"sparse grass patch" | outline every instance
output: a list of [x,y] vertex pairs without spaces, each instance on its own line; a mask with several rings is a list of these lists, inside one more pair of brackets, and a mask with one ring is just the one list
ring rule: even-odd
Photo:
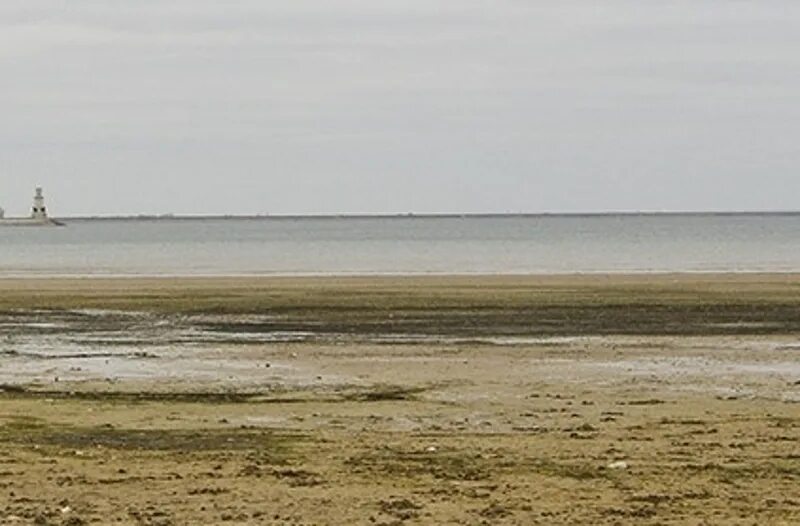
[[610,479],[612,474],[602,467],[588,464],[561,463],[548,459],[521,459],[502,454],[493,454],[489,455],[475,452],[452,450],[440,450],[435,452],[402,450],[393,448],[385,448],[376,451],[366,452],[350,457],[346,463],[355,473],[388,475],[395,477],[411,477],[428,476],[443,480],[466,481],[479,481],[492,478],[502,473],[522,470],[548,477],[559,477],[580,480]]
[[428,476],[444,480],[473,481],[488,479],[498,470],[504,467],[497,459],[488,459],[479,454],[459,451],[444,451],[430,452],[408,451],[390,448],[386,448],[375,451],[362,453],[349,458],[345,463],[355,472],[361,474],[375,475],[376,474],[402,478]]
[[406,498],[386,500],[380,502],[379,505],[381,512],[394,517],[401,521],[410,520],[419,516],[419,512],[422,508],[422,506]]
[[579,480],[586,480],[605,479],[610,477],[610,472],[603,467],[590,464],[580,463],[567,463],[559,462],[549,459],[536,459],[530,462],[532,470],[539,474],[551,477],[556,477],[569,478]]
[[689,471],[699,474],[708,474],[720,482],[730,484],[740,483],[744,481],[785,478],[800,480],[800,462],[790,460],[778,463],[773,462],[753,464],[724,464],[716,463],[692,464],[685,466]]
[[0,390],[0,398],[13,399],[37,399],[70,400],[89,402],[116,403],[134,404],[139,403],[189,403],[220,404],[243,403],[249,402],[260,395],[253,393],[231,392],[157,392],[135,391],[69,391],[46,389],[31,389],[20,386],[15,390]]
[[0,427],[0,442],[72,450],[89,450],[93,448],[100,448],[146,452],[192,452],[234,450],[249,450],[261,452],[274,461],[288,458],[292,452],[293,447],[308,438],[300,434],[278,433],[267,430],[238,429],[234,430],[204,429],[200,430],[128,429],[117,429],[110,427],[83,427],[48,424],[38,421],[23,420],[12,421]]
[[338,386],[330,390],[322,389],[314,391],[285,389],[268,390],[264,392],[232,391],[176,391],[168,392],[146,391],[73,391],[31,388],[16,386],[6,389],[0,386],[0,400],[23,400],[30,399],[67,400],[90,403],[119,404],[135,405],[140,404],[204,404],[213,405],[236,404],[293,404],[316,403],[371,402],[398,402],[418,400],[418,395],[433,388],[433,386],[406,386],[379,384],[370,386]]
[[366,389],[358,390],[344,394],[342,398],[345,401],[368,402],[391,401],[405,401],[414,400],[418,394],[424,392],[429,389],[425,387],[415,387],[391,385],[377,385]]

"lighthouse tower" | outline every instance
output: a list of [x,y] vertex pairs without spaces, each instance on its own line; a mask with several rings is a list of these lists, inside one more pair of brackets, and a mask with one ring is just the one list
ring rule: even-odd
[[43,191],[41,187],[37,187],[33,203],[31,218],[36,220],[43,221],[47,221],[47,211],[44,202]]

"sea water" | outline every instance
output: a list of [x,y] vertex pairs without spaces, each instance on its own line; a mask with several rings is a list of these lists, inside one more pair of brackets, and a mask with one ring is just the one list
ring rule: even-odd
[[783,272],[800,271],[800,214],[658,214],[650,215],[574,215],[427,217],[308,217],[160,219],[72,219],[62,228],[0,228],[0,276],[35,275],[172,275],[379,274],[478,273],[509,274],[617,272],[748,272],[752,271]]

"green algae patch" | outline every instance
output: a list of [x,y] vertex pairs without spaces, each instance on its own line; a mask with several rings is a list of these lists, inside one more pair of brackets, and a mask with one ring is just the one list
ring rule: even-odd
[[90,452],[96,448],[145,452],[182,452],[186,453],[208,451],[240,451],[244,450],[265,452],[275,459],[289,458],[296,445],[309,439],[305,435],[267,430],[239,429],[232,430],[216,429],[182,430],[160,429],[126,429],[109,426],[85,427],[51,424],[24,418],[13,418],[0,425],[0,443],[30,446],[34,448],[52,448]]

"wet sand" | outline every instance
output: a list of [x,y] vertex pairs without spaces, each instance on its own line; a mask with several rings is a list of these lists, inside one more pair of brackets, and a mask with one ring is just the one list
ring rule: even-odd
[[800,513],[800,277],[791,275],[665,275],[516,277],[0,280],[0,524],[798,524]]

